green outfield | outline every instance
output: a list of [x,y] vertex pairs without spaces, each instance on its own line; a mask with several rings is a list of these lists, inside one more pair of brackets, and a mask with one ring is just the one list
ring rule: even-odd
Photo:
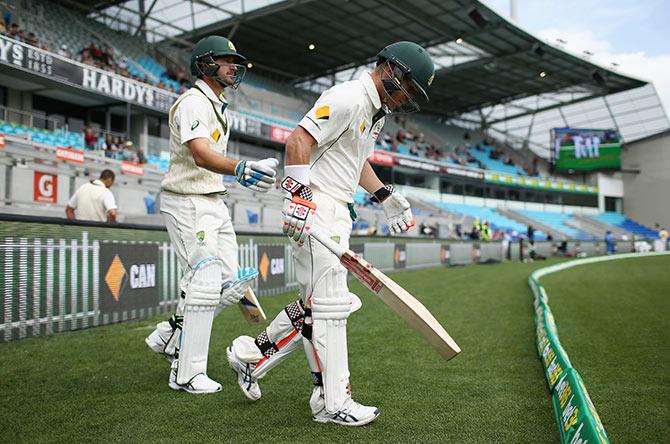
[[650,258],[637,258],[580,266],[547,276],[540,281],[548,294],[550,307],[556,319],[561,343],[568,353],[572,364],[580,373],[600,416],[611,443],[654,443],[665,442],[670,432],[670,333],[668,329],[668,317],[670,313],[670,255]]
[[[309,412],[310,376],[302,351],[260,382],[264,397],[254,404],[243,398],[225,361],[225,347],[240,333],[255,334],[258,330],[245,325],[237,308],[227,310],[215,321],[208,374],[225,386],[220,394],[197,396],[173,392],[167,387],[168,363],[150,352],[142,340],[158,318],[0,345],[0,385],[3,401],[0,407],[0,432],[7,442],[353,442],[556,443],[559,439],[542,367],[535,351],[532,299],[526,280],[532,271],[556,261],[430,269],[396,274],[392,276],[424,302],[462,347],[463,354],[445,363],[421,338],[356,282],[351,289],[363,297],[363,308],[349,319],[349,341],[352,390],[357,401],[378,406],[382,415],[369,426],[355,429],[312,423]],[[620,273],[615,263],[589,266],[601,270],[613,266],[614,273],[589,273],[578,268],[544,278],[562,341],[576,368],[580,371],[613,442],[635,442],[621,438],[648,426],[657,437],[669,434],[667,333],[660,326],[669,304],[652,293],[670,287],[667,272],[670,259],[640,259],[641,267],[628,260]],[[293,298],[292,294],[261,299],[267,313],[274,313]],[[580,308],[580,316],[560,306],[559,302]],[[599,284],[613,282],[598,293]],[[640,393],[634,391],[635,384],[643,384]],[[587,330],[594,340],[582,338]],[[655,271],[665,270],[665,277]]]

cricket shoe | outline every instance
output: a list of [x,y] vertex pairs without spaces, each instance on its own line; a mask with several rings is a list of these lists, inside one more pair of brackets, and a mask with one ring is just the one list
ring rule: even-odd
[[232,345],[226,349],[227,358],[229,365],[236,375],[238,384],[244,395],[249,399],[253,401],[257,400],[261,398],[261,391],[257,379],[251,377],[256,365],[242,362],[236,355]]
[[349,398],[345,402],[341,409],[334,413],[328,413],[325,408],[313,415],[313,420],[320,423],[332,423],[347,426],[362,426],[368,424],[377,418],[379,414],[379,410],[375,407],[371,406],[365,406],[356,402]]
[[222,390],[222,385],[211,379],[204,373],[197,374],[186,383],[182,384],[177,383],[178,361],[177,359],[172,362],[169,380],[169,387],[174,390],[179,391],[185,391],[192,394],[202,394],[215,393]]

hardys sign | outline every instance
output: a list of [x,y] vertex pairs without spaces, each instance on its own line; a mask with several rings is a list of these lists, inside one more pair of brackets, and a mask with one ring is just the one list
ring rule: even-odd
[[170,106],[176,100],[177,95],[155,87],[87,65],[82,64],[69,59],[0,35],[0,63],[20,69],[47,78],[128,102],[165,112],[169,111]]

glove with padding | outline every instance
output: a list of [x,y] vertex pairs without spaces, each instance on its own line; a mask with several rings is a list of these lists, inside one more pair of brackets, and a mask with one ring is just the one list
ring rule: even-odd
[[398,234],[407,231],[415,225],[415,220],[409,204],[406,198],[396,191],[392,185],[387,185],[375,192],[374,195],[377,201],[382,203],[389,227],[392,234]]
[[282,211],[284,219],[282,228],[283,232],[299,244],[302,245],[306,239],[313,224],[316,212],[316,204],[312,201],[313,197],[311,189],[290,177],[286,177],[282,182],[281,187],[289,193],[284,199],[283,211]]
[[228,281],[223,284],[220,296],[220,305],[223,307],[237,303],[244,297],[247,291],[253,284],[254,279],[256,279],[258,275],[258,271],[252,267],[246,267],[239,270],[236,281]]
[[243,160],[239,161],[235,169],[235,175],[238,182],[253,191],[266,192],[272,188],[276,181],[276,170],[279,163],[277,159],[273,158],[267,158],[259,161],[251,161]]

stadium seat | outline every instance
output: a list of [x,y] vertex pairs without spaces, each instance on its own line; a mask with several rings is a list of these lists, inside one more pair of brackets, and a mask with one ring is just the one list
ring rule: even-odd
[[537,221],[544,225],[546,225],[564,234],[573,239],[582,240],[593,240],[594,237],[583,232],[566,224],[567,221],[571,219],[572,215],[555,212],[549,212],[534,210],[516,210],[521,214]]
[[658,233],[655,231],[617,212],[605,212],[594,216],[595,219],[608,224],[621,228],[642,238],[649,239],[654,239],[658,238]]

